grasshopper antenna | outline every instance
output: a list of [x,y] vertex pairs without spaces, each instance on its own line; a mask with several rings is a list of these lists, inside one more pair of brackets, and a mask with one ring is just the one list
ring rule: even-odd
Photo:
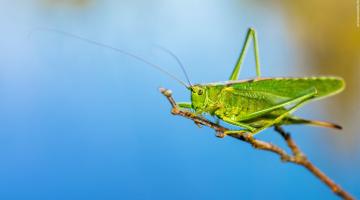
[[155,47],[167,53],[174,58],[180,67],[190,87],[192,86],[192,84],[190,80],[187,72],[186,71],[184,66],[178,57],[170,50],[162,46],[156,45],[155,46]]
[[110,49],[127,56],[131,57],[148,65],[156,69],[166,75],[172,78],[178,82],[182,85],[183,85],[187,88],[189,88],[189,86],[184,82],[160,66],[149,61],[142,57],[136,55],[124,50],[105,44],[84,37],[60,30],[51,28],[33,28],[29,33],[27,38],[31,38],[34,32],[39,31],[43,31],[52,32],[66,36],[72,38],[80,40],[88,43],[91,44],[105,48]]

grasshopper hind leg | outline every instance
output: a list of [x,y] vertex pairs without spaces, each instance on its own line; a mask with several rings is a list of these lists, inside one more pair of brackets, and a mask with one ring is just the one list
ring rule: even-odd
[[237,80],[240,73],[240,70],[244,60],[247,50],[249,47],[251,40],[253,40],[253,46],[255,59],[256,69],[256,74],[257,78],[260,78],[261,74],[260,67],[260,60],[259,56],[258,43],[257,34],[254,28],[249,28],[246,36],[245,41],[242,48],[240,55],[234,68],[229,79],[230,80]]
[[286,125],[297,124],[301,124],[313,126],[317,126],[321,127],[337,129],[341,130],[342,128],[340,125],[329,122],[316,120],[312,120],[304,119],[299,117],[293,116],[289,116],[282,121],[280,125]]
[[[307,98],[302,101],[301,101],[285,112],[277,117],[273,120],[264,126],[260,128],[259,128],[252,132],[253,136],[254,135],[270,127],[275,125],[279,125],[284,119],[285,118],[290,114],[296,110],[300,107],[307,102],[308,102],[312,95],[316,94],[314,93],[310,93]],[[306,95],[305,95],[303,96],[308,96]]]

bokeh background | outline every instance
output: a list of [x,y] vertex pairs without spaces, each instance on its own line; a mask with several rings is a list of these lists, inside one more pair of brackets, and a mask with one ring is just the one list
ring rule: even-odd
[[[237,58],[248,27],[255,27],[258,32],[263,76],[303,76],[336,75],[346,78],[347,87],[344,92],[334,97],[307,105],[296,113],[304,117],[336,122],[344,126],[343,131],[300,126],[287,127],[309,158],[326,173],[355,196],[360,197],[360,138],[358,127],[360,113],[359,109],[360,29],[356,23],[356,1],[317,0],[299,1],[272,0],[264,1],[234,0],[225,1],[203,0],[166,1],[124,0],[116,1],[84,0],[0,0],[0,199],[265,199],[338,199],[328,188],[301,167],[282,163],[272,154],[255,150],[248,145],[230,138],[218,139],[209,128],[198,129],[191,121],[170,115],[168,102],[157,90],[161,86],[173,89],[176,100],[189,101],[189,92],[176,82],[142,63],[113,51],[50,32],[35,32],[29,37],[31,30],[38,27],[55,28],[127,50],[161,65],[182,79],[183,75],[172,57],[151,48],[155,43],[173,50],[181,59],[194,83],[203,83],[224,80],[228,78]],[[245,78],[255,77],[253,55],[249,53],[240,77]],[[272,130],[268,130],[257,136],[285,147],[280,137]]]

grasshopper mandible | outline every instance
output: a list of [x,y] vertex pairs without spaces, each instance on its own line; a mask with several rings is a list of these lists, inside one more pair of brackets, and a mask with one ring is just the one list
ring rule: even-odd
[[[228,81],[203,84],[191,84],[183,66],[178,58],[169,50],[163,49],[176,59],[185,75],[189,85],[184,82],[158,65],[152,63],[141,57],[120,49],[76,35],[56,29],[42,28],[32,30],[49,31],[54,32],[113,50],[136,59],[160,71],[166,75],[174,79],[191,91],[191,102],[182,102],[176,104],[183,109],[189,109],[197,115],[201,115],[205,113],[215,117],[225,122],[243,128],[239,130],[226,131],[225,134],[236,134],[246,132],[252,134],[256,134],[270,127],[283,125],[298,124],[313,125],[338,129],[342,127],[332,123],[321,121],[305,119],[292,115],[293,112],[308,102],[330,96],[340,92],[345,88],[345,81],[341,78],[330,76],[310,77],[288,78],[283,77],[279,78],[261,78],[257,33],[253,28],[249,28],[242,50],[235,66]],[[255,57],[256,71],[256,78],[247,80],[237,80],[240,73],[240,70],[248,48],[252,39]]]
[[[341,129],[341,126],[332,123],[314,120],[308,120],[292,115],[293,112],[308,102],[330,96],[340,92],[344,89],[345,83],[343,79],[336,77],[329,76],[311,77],[287,78],[283,77],[279,78],[261,78],[257,35],[255,29],[249,28],[241,53],[228,81],[203,84],[191,84],[187,87],[191,92],[191,103],[176,103],[181,108],[193,110],[195,114],[200,115],[204,113],[214,116],[225,122],[243,128],[240,130],[233,130],[225,132],[225,134],[236,134],[246,132],[252,134],[256,134],[270,127],[277,125],[303,124],[308,125],[313,125],[331,128]],[[253,40],[253,45],[255,57],[256,71],[256,78],[247,80],[237,80],[240,72],[243,61],[251,40]]]

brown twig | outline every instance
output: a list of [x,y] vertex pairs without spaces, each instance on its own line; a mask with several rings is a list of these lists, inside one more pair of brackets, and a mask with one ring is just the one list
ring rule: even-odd
[[[351,195],[344,190],[324,173],[310,162],[307,158],[302,152],[291,137],[291,135],[283,130],[280,126],[276,126],[275,129],[284,139],[291,150],[292,154],[288,154],[285,150],[275,145],[268,142],[256,139],[250,134],[245,133],[233,134],[229,135],[229,136],[251,144],[254,148],[263,150],[271,152],[276,154],[280,156],[281,160],[285,162],[290,162],[304,167],[324,183],[336,194],[342,198],[347,200],[354,199]],[[208,120],[189,111],[178,108],[175,101],[172,97],[172,92],[169,90],[160,87],[160,92],[167,98],[170,103],[172,107],[171,114],[182,116],[189,119],[193,121],[196,125],[201,126],[201,125],[209,127],[215,130],[218,137],[223,137],[225,131],[230,130],[220,125],[215,123]]]

